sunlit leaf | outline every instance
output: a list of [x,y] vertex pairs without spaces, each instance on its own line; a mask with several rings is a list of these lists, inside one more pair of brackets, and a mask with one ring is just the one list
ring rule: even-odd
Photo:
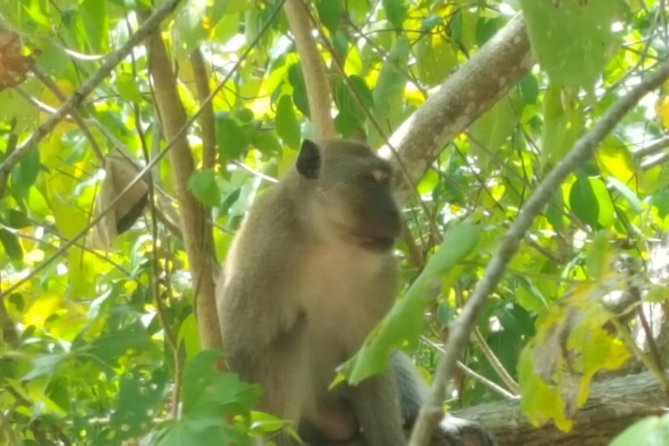
[[600,178],[590,177],[581,175],[573,185],[572,185],[569,198],[570,207],[576,216],[585,223],[594,228],[599,227],[609,228],[613,223],[614,219],[614,208],[605,185]]
[[665,129],[669,128],[669,96],[665,95],[658,100],[655,107],[655,111],[662,125]]
[[553,81],[568,86],[589,88],[593,86],[609,58],[614,39],[612,24],[618,13],[622,11],[622,2],[618,0],[559,1],[549,0],[521,0],[521,5],[527,24],[528,32],[534,53]]
[[95,0],[83,0],[79,5],[78,11],[79,11],[81,20],[79,25],[80,29],[84,30],[86,37],[86,41],[91,51],[99,53],[104,53],[107,49],[107,42],[109,30],[109,22],[107,14],[106,2]]
[[438,35],[434,36],[428,33],[418,41],[416,55],[418,72],[421,80],[428,85],[435,85],[443,81],[457,63],[457,57],[450,43]]
[[572,147],[582,132],[584,124],[584,115],[574,90],[566,89],[551,82],[544,96],[544,124],[541,142],[541,156],[542,164],[553,165],[562,159]]

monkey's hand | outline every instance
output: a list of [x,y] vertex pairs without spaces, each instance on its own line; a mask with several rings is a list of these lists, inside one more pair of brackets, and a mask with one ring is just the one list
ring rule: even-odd
[[438,429],[433,436],[432,446],[497,446],[497,442],[491,433],[478,423],[446,414],[440,424]]

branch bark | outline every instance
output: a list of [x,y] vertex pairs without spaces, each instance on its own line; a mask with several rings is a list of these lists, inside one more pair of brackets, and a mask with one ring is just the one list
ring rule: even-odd
[[169,153],[170,165],[175,191],[180,207],[180,218],[185,248],[188,257],[193,280],[195,307],[202,349],[222,347],[215,297],[214,271],[215,260],[212,230],[205,207],[197,201],[188,189],[188,180],[195,169],[191,150],[185,133],[180,131],[188,122],[186,113],[177,91],[176,77],[159,31],[154,31],[147,41],[150,74],[154,84],[154,95],[162,122],[164,135],[168,141],[173,141],[173,146]]
[[434,376],[430,397],[422,409],[411,437],[411,446],[421,446],[434,430],[434,414],[441,411],[440,407],[445,395],[445,385],[453,374],[457,360],[461,355],[477,318],[489,294],[496,286],[502,277],[506,267],[516,252],[521,241],[535,218],[541,211],[570,172],[592,157],[595,149],[617,124],[639,101],[648,92],[659,87],[669,75],[669,60],[661,64],[641,82],[630,90],[628,94],[616,102],[594,126],[578,140],[570,151],[546,176],[529,198],[499,244],[496,252],[458,318],[454,322],[445,349],[445,354],[441,357]]
[[140,27],[122,46],[108,55],[98,70],[69,98],[62,104],[60,108],[43,123],[9,155],[5,159],[0,166],[0,197],[3,196],[9,174],[15,165],[24,158],[33,147],[55,128],[60,121],[66,118],[71,111],[80,105],[83,101],[112,71],[128,54],[159,26],[162,21],[176,8],[181,0],[168,0],[153,12]]
[[215,126],[215,119],[212,101],[206,101],[211,94],[209,80],[208,67],[203,57],[201,49],[197,47],[189,58],[192,65],[198,98],[202,110],[200,114],[200,120],[202,144],[202,164],[204,168],[213,168],[216,161]]
[[312,35],[312,20],[302,0],[286,0],[284,4],[284,10],[294,37],[297,50],[299,55],[306,88],[309,110],[317,139],[326,139],[335,137],[336,133],[333,119],[330,112],[331,96],[331,91],[324,63],[316,45],[316,41]]
[[452,413],[457,416],[467,419],[478,420],[494,433],[500,446],[543,446],[548,445],[571,446],[604,446],[618,434],[634,422],[646,416],[666,413],[667,395],[662,392],[656,378],[649,372],[645,372],[593,383],[587,403],[575,413],[573,429],[569,432],[562,432],[553,425],[533,426],[521,412],[519,401],[506,401],[480,405]]
[[426,102],[395,131],[389,140],[389,147],[396,149],[398,156],[397,161],[405,175],[400,186],[400,197],[408,196],[413,187],[424,174],[446,145],[489,109],[528,73],[533,63],[523,17],[519,15],[513,18],[464,65],[444,81],[438,91],[430,96]]

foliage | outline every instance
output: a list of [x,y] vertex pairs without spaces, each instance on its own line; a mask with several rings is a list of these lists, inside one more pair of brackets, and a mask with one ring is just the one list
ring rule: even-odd
[[[154,103],[145,48],[138,46],[83,102],[12,169],[0,205],[0,442],[6,444],[114,444],[149,434],[162,444],[203,444],[213,436],[243,443],[247,435],[283,428],[283,421],[250,411],[258,390],[230,375],[215,372],[216,352],[201,352],[193,303],[194,285],[178,224],[174,182],[166,156],[151,169],[150,209],[105,250],[91,250],[85,239],[104,178],[104,155],[119,152],[145,167],[167,149]],[[422,178],[405,207],[406,235],[398,244],[404,297],[375,333],[384,345],[357,356],[352,378],[360,379],[382,364],[389,346],[411,347],[423,371],[432,371],[449,323],[478,281],[498,241],[532,190],[589,127],[657,61],[666,58],[667,27],[660,0],[381,1],[379,7],[365,0],[316,0],[309,3],[322,37],[319,46],[331,77],[333,114],[340,137],[364,137],[377,147],[432,94],[433,88],[469,59],[520,9],[525,14],[532,45],[540,65],[442,152]],[[601,306],[606,295],[629,288],[632,278],[611,266],[620,253],[645,266],[651,256],[654,240],[669,228],[668,165],[640,159],[638,150],[662,139],[669,125],[669,84],[640,103],[598,150],[595,158],[568,178],[532,226],[499,287],[486,304],[465,362],[483,376],[513,392],[522,390],[524,410],[534,423],[551,419],[567,429],[569,416],[586,397],[588,385],[598,370],[619,368],[631,353],[620,331],[638,327]],[[290,167],[302,137],[312,135],[305,80],[285,18],[273,16],[280,3],[274,0],[184,1],[161,28],[178,74],[178,94],[191,117],[202,105],[192,53],[199,48],[208,63],[206,84],[217,91],[213,98],[217,165],[205,166],[205,125],[198,119],[186,131],[197,166],[187,188],[211,212],[217,259],[223,260],[233,234],[254,197]],[[139,25],[136,12],[151,5],[145,0],[0,0],[0,164],[100,67],[105,55],[120,46]],[[484,382],[460,379],[455,383],[463,405],[500,398]],[[666,421],[651,419],[628,430],[621,439],[667,428]],[[665,284],[636,276],[655,303],[666,300]],[[507,378],[493,367],[498,361],[507,370]],[[452,246],[452,233],[466,229]]]

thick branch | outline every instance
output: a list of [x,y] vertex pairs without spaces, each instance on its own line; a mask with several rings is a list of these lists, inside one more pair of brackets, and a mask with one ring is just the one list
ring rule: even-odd
[[518,401],[507,401],[476,406],[465,410],[454,412],[456,416],[479,421],[495,434],[500,446],[541,446],[548,445],[571,446],[603,446],[635,421],[646,416],[661,414],[666,412],[667,397],[661,390],[657,379],[648,372],[593,383],[588,402],[574,414],[573,429],[569,432],[562,432],[550,423],[539,427],[532,426],[522,413]]
[[310,116],[314,127],[316,138],[321,139],[331,138],[335,136],[334,122],[330,113],[331,93],[327,75],[322,58],[319,52],[312,34],[312,22],[303,0],[286,0],[284,4],[284,11],[287,17],[295,42],[300,59],[308,99]]
[[501,241],[496,252],[458,318],[454,321],[445,349],[445,353],[440,359],[434,378],[429,401],[422,410],[411,438],[411,445],[416,446],[423,444],[422,438],[428,438],[428,433],[433,431],[435,426],[430,423],[436,411],[441,411],[440,406],[444,398],[446,384],[452,375],[458,358],[460,357],[477,318],[490,292],[496,287],[502,276],[506,267],[518,249],[519,244],[535,217],[539,214],[569,173],[591,158],[596,148],[618,123],[638,102],[648,92],[660,86],[669,75],[669,61],[661,64],[640,83],[631,89],[628,94],[616,102],[594,126],[578,140],[570,151],[543,180],[529,198]]
[[63,103],[57,111],[53,114],[26,139],[19,145],[15,151],[8,155],[0,166],[0,197],[3,196],[9,174],[15,165],[41,140],[54,129],[56,125],[82,103],[84,98],[90,94],[134,48],[142,42],[177,6],[180,0],[168,0],[155,10],[135,33],[131,35],[122,46],[108,55],[96,73],[91,76],[72,96]]
[[193,279],[195,306],[202,348],[222,347],[215,299],[214,270],[215,261],[212,230],[205,207],[197,201],[188,189],[188,180],[194,170],[194,162],[186,134],[180,131],[187,123],[187,116],[177,91],[176,78],[159,31],[155,31],[148,40],[149,69],[154,85],[155,99],[159,110],[166,140],[173,141],[173,146],[169,154],[171,171],[176,195],[180,205],[180,217],[184,243]]
[[398,151],[400,164],[409,178],[404,178],[401,188],[401,196],[408,196],[412,186],[420,179],[448,142],[464,131],[467,127],[490,108],[528,73],[532,65],[529,42],[522,16],[516,16],[492,38],[464,65],[444,81],[440,88],[409,118],[400,127],[390,138],[390,146]]

